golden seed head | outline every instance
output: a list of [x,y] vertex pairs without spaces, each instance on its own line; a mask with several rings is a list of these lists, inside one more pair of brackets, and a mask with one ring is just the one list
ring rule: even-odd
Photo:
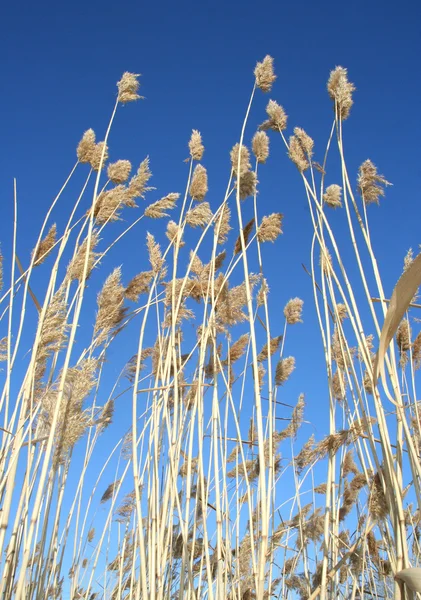
[[4,337],[0,339],[0,362],[6,361],[8,356],[7,352],[8,344],[8,337]]
[[108,148],[103,142],[99,142],[99,143],[95,145],[90,161],[93,171],[97,171],[101,168],[99,167],[104,168],[106,162],[108,158]]
[[302,128],[296,127],[294,130],[294,134],[298,139],[302,149],[309,158],[311,158],[313,154],[314,141],[312,139]]
[[[244,226],[243,230],[243,234],[244,242],[245,249],[247,249],[247,245],[254,225],[255,220],[254,217]],[[239,235],[236,241],[236,243],[234,249],[234,255],[236,255],[241,252],[242,248],[241,241],[241,235]]]
[[412,248],[410,248],[404,258],[404,266],[403,271],[405,272],[408,270],[412,263],[414,259],[413,252]]
[[203,227],[208,224],[211,219],[213,215],[208,202],[202,202],[189,210],[186,214],[186,223],[193,227]]
[[345,398],[347,381],[345,377],[344,372],[338,369],[335,373],[332,379],[332,389],[333,397],[337,400],[342,402]]
[[286,129],[287,125],[287,120],[288,118],[283,107],[273,100],[269,100],[269,102],[266,108],[266,112],[269,118],[264,123],[259,126],[259,129],[265,131],[271,129],[275,131],[282,131]]
[[256,80],[256,86],[264,92],[268,92],[271,90],[273,83],[276,79],[276,75],[274,73],[273,63],[273,59],[271,56],[267,55],[262,62],[258,62],[255,68],[254,73]]
[[140,273],[133,278],[131,280],[125,290],[125,294],[126,298],[134,302],[137,302],[140,294],[149,293],[150,284],[153,278],[153,271],[146,271]]
[[77,157],[80,163],[90,163],[93,157],[95,149],[96,143],[96,137],[94,132],[92,129],[88,129],[83,135],[81,140],[77,148]]
[[236,187],[239,187],[239,195],[241,200],[244,200],[250,196],[254,196],[257,192],[256,187],[258,183],[255,171],[248,171],[240,175],[236,182]]
[[407,319],[401,321],[396,334],[396,339],[399,350],[401,353],[406,352],[410,349],[411,345],[411,332],[409,323]]
[[259,242],[268,242],[266,241],[274,242],[282,232],[282,223],[283,215],[280,213],[274,213],[270,215],[263,217],[260,225],[258,229],[257,235]]
[[358,176],[358,191],[366,205],[374,203],[379,204],[379,198],[385,195],[384,189],[380,185],[386,186],[391,185],[383,176],[378,174],[376,166],[372,162],[372,161],[368,159],[363,162],[359,169]]
[[266,279],[263,279],[261,286],[257,294],[257,305],[260,306],[264,305],[266,300],[269,293],[269,287]]
[[53,248],[55,244],[56,240],[56,235],[57,231],[56,224],[53,224],[44,239],[40,241],[37,249],[33,251],[34,261],[34,266],[38,266],[43,263]]
[[138,92],[140,85],[138,78],[141,75],[125,72],[120,80],[117,84],[118,90],[118,99],[122,104],[129,102],[137,100],[141,98]]
[[373,379],[369,372],[365,371],[363,379],[363,385],[365,390],[368,394],[373,395]]
[[421,365],[421,330],[417,335],[414,341],[412,351],[412,358],[414,365],[414,369],[419,369]]
[[243,174],[247,172],[251,169],[250,156],[249,149],[245,146],[241,144],[241,152],[240,149],[240,143],[235,144],[230,153],[232,169],[235,176],[238,177],[238,173]]
[[202,159],[204,151],[204,147],[202,142],[202,138],[200,132],[196,130],[193,130],[189,143],[190,157],[191,155],[192,160],[196,160],[200,161]]
[[300,172],[302,172],[309,168],[309,162],[313,154],[314,141],[306,133],[303,129],[296,127],[294,130],[294,135],[290,137],[289,152],[289,156]]
[[224,244],[227,240],[228,235],[232,228],[230,225],[231,211],[227,203],[224,203],[222,207],[219,215],[216,222],[215,229],[216,234],[217,233],[218,237],[217,244]]
[[341,322],[343,322],[344,319],[348,318],[348,312],[345,304],[339,303],[337,305],[337,309],[338,317]]
[[302,318],[303,300],[297,297],[288,301],[284,308],[284,315],[288,324],[292,325],[302,322]]
[[[132,199],[142,197],[140,198],[144,198],[145,194],[149,191],[155,189],[147,186],[148,181],[152,176],[149,166],[149,158],[145,158],[142,162],[139,167],[137,173],[131,179],[129,183],[128,190],[128,196]],[[132,207],[137,205],[133,202]]]
[[327,86],[328,92],[330,97],[334,102],[337,108],[338,116],[343,120],[348,118],[353,103],[352,94],[355,90],[355,86],[350,82],[348,81],[347,74],[347,69],[339,66],[331,71]]
[[162,273],[164,265],[164,261],[160,247],[160,246],[155,240],[154,236],[147,231],[147,247],[148,251],[149,259],[152,269],[154,275],[156,275],[160,272]]
[[145,210],[145,216],[147,217],[156,219],[164,217],[169,216],[168,213],[164,212],[166,210],[171,210],[177,207],[175,203],[179,197],[180,194],[176,193],[171,193],[163,198],[149,205]]
[[178,224],[174,221],[170,220],[167,225],[166,235],[168,239],[172,242],[176,243],[177,238],[178,239],[178,243],[180,248],[184,246],[185,242],[181,239],[180,240],[179,236],[182,235],[182,231]]
[[276,368],[275,377],[275,381],[276,385],[283,385],[289,378],[291,374],[295,368],[295,358],[291,356],[281,359],[280,360]]
[[199,163],[194,170],[190,187],[190,194],[192,198],[200,202],[203,201],[208,191],[208,180],[206,168]]
[[[70,280],[77,280],[81,281],[83,275],[86,256],[88,245],[88,238],[86,237],[79,247],[76,254],[69,264],[67,271],[67,278]],[[91,236],[87,268],[86,279],[89,278],[98,255],[94,250],[99,241],[98,231],[93,230]]]
[[356,475],[360,472],[356,465],[354,460],[352,451],[350,449],[345,455],[344,460],[342,466],[342,472],[344,476],[346,476],[351,473],[354,475]]
[[100,502],[101,504],[106,502],[113,497],[115,489],[118,488],[119,484],[120,484],[120,480],[117,480],[108,485],[108,486],[102,496]]
[[107,173],[109,179],[116,184],[121,184],[127,181],[131,171],[132,167],[130,161],[126,160],[119,160],[114,163],[109,163]]
[[303,394],[301,394],[296,405],[293,410],[291,420],[287,428],[281,431],[274,434],[280,441],[289,437],[295,439],[298,431],[302,424],[303,420],[305,403]]
[[324,202],[329,206],[333,208],[337,208],[342,206],[341,196],[342,194],[342,187],[336,184],[332,184],[326,188],[323,198]]
[[104,340],[111,331],[119,327],[126,314],[126,310],[124,306],[125,289],[121,282],[121,268],[117,267],[107,278],[97,298],[97,303],[98,309],[94,329],[95,334],[100,333],[97,340],[97,343]]
[[265,163],[269,155],[269,138],[264,131],[260,131],[255,134],[252,141],[252,149],[257,161],[260,163]]
[[260,362],[267,360],[269,356],[272,356],[278,349],[283,337],[282,335],[275,337],[270,339],[270,344],[266,343],[263,347],[259,354],[258,353],[257,360]]
[[314,488],[314,492],[320,494],[326,494],[327,489],[327,485],[326,483],[322,483]]
[[325,275],[328,275],[332,273],[333,269],[333,264],[331,255],[329,251],[326,247],[325,247],[321,249],[320,256],[320,265]]
[[107,191],[101,192],[97,198],[94,207],[94,216],[97,223],[102,224],[119,220],[119,211],[127,202],[127,189],[123,185],[119,185]]
[[240,359],[243,355],[249,342],[249,334],[242,334],[239,339],[230,346],[227,361],[224,361],[224,364],[233,363]]

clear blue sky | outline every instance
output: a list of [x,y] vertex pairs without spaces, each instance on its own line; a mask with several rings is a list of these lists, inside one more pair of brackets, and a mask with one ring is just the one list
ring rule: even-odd
[[[201,130],[206,148],[204,163],[210,174],[210,205],[219,203],[229,174],[229,151],[238,138],[253,79],[254,63],[271,53],[278,78],[269,97],[258,94],[247,132],[247,142],[265,117],[264,108],[270,96],[283,105],[290,118],[289,127],[302,126],[316,141],[316,159],[320,161],[332,119],[331,105],[325,89],[329,71],[337,65],[346,66],[357,90],[350,120],[345,123],[345,138],[350,170],[354,173],[363,160],[370,158],[393,185],[379,207],[370,207],[372,234],[388,292],[400,274],[404,253],[421,242],[420,168],[421,10],[418,0],[391,1],[319,2],[270,1],[160,2],[122,1],[22,2],[18,0],[3,5],[0,44],[2,60],[0,196],[1,202],[0,241],[6,260],[10,257],[13,176],[17,178],[19,205],[19,256],[26,265],[45,211],[75,162],[75,148],[84,130],[92,126],[101,140],[115,100],[115,84],[125,70],[141,74],[143,102],[120,109],[110,140],[111,159],[128,158],[136,164],[149,154],[157,192],[150,196],[151,201],[171,191],[184,191],[186,175],[187,144],[192,127]],[[264,254],[272,295],[272,333],[282,332],[281,308],[292,295],[305,298],[305,325],[291,331],[285,353],[297,355],[297,375],[282,398],[293,404],[299,392],[306,392],[309,404],[306,416],[317,429],[318,439],[326,430],[327,398],[323,359],[312,305],[310,281],[300,266],[308,263],[312,229],[302,185],[295,167],[289,163],[279,138],[271,136],[272,154],[267,165],[261,168],[260,215],[278,211],[284,212],[284,236]],[[109,266],[122,263],[126,280],[144,267],[144,225],[139,233],[133,233],[110,258]],[[75,198],[69,196],[55,214],[54,220],[64,220]],[[151,226],[152,232],[161,229],[160,224]]]

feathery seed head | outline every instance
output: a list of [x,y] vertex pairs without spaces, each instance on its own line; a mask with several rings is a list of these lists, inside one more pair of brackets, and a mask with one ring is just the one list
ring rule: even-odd
[[229,349],[229,357],[226,362],[226,364],[230,363],[230,364],[235,362],[240,359],[243,355],[248,344],[249,340],[249,334],[243,334]]
[[232,169],[235,176],[238,177],[238,173],[243,174],[247,172],[251,169],[250,156],[249,150],[246,146],[242,145],[240,151],[240,144],[236,143],[232,149],[230,154]]
[[270,339],[270,346],[266,343],[259,354],[258,353],[257,360],[260,362],[267,360],[269,356],[272,356],[278,349],[283,337],[282,335],[275,337]]
[[302,172],[309,168],[309,161],[313,154],[313,150],[314,142],[306,133],[303,129],[296,127],[294,130],[294,135],[290,137],[289,144],[289,156],[300,172]]
[[56,224],[53,224],[45,237],[40,242],[37,248],[32,252],[34,262],[34,266],[41,265],[45,260],[53,248],[55,244],[56,240],[56,233],[57,231]]
[[118,487],[120,483],[120,480],[117,480],[108,485],[108,486],[102,496],[100,502],[102,504],[106,502],[112,498],[114,494],[114,492]]
[[337,208],[342,206],[341,198],[342,190],[341,186],[336,184],[332,184],[326,188],[323,198],[324,202],[329,206],[333,208]]
[[121,184],[127,181],[131,171],[132,167],[130,161],[126,160],[119,160],[114,163],[110,163],[108,166],[107,173],[108,178],[115,184]]
[[117,267],[108,277],[98,295],[97,301],[98,309],[94,329],[94,334],[101,332],[98,341],[102,341],[107,337],[109,333],[119,327],[127,312],[124,306],[125,289],[121,282],[121,268]]
[[230,225],[231,211],[227,203],[224,203],[221,209],[216,223],[215,230],[218,236],[217,243],[220,244],[224,244],[227,240],[228,235],[231,230],[232,229]]
[[403,353],[409,351],[411,344],[411,332],[409,323],[407,319],[401,320],[401,322],[397,330],[396,337],[397,344],[400,352]]
[[[69,264],[67,271],[67,277],[69,280],[82,279],[87,249],[88,247],[88,237],[81,243],[76,254]],[[91,236],[87,268],[86,279],[89,278],[96,260],[99,255],[94,250],[99,241],[98,232],[94,229]]]
[[348,314],[347,309],[345,304],[339,303],[337,305],[337,312],[340,322],[342,322],[345,320],[344,319],[348,318]]
[[331,71],[327,86],[328,92],[330,97],[334,102],[337,108],[339,117],[343,120],[348,118],[353,103],[352,94],[356,88],[352,83],[348,81],[347,73],[347,69],[340,66]]
[[414,369],[419,369],[421,365],[421,330],[417,335],[414,341],[413,345],[412,354],[412,358],[414,365]]
[[269,155],[269,138],[264,131],[259,131],[255,133],[252,142],[252,149],[257,161],[260,163],[265,163]]
[[195,206],[189,210],[186,214],[186,223],[193,227],[203,227],[209,223],[213,215],[208,202],[203,202]]
[[403,272],[405,272],[408,270],[412,263],[414,259],[414,257],[412,248],[410,248],[404,258],[404,265]]
[[65,293],[65,287],[61,286],[54,295],[47,308],[45,314],[44,319],[41,326],[39,342],[37,350],[37,361],[44,361],[54,352],[58,352],[62,347],[66,337],[66,332],[68,328],[67,321],[67,307]]
[[333,264],[331,255],[329,251],[326,247],[325,247],[321,249],[320,256],[320,265],[322,269],[323,272],[327,275],[331,274],[333,269]]
[[372,161],[368,159],[359,167],[358,178],[358,191],[366,205],[374,203],[379,204],[379,198],[384,196],[385,192],[381,185],[386,186],[391,185],[383,176],[378,174],[376,166],[372,162]]
[[190,157],[191,155],[192,160],[196,160],[200,161],[202,159],[204,151],[204,147],[202,142],[202,138],[200,132],[196,130],[193,130],[189,143]]
[[384,520],[388,514],[388,505],[386,497],[384,491],[383,483],[382,482],[383,478],[378,471],[373,478],[370,489],[369,505],[369,509],[370,515],[374,520]]
[[296,127],[294,130],[294,134],[298,140],[302,148],[303,152],[310,158],[311,158],[313,154],[314,142],[312,139],[302,128]]
[[168,239],[172,242],[176,243],[177,239],[180,248],[184,246],[185,242],[181,239],[179,239],[178,239],[182,232],[182,231],[178,224],[171,220],[170,220],[167,225],[166,235]]
[[208,191],[208,180],[206,168],[199,163],[194,170],[190,187],[190,194],[192,198],[200,202],[203,201]]
[[346,387],[347,381],[344,372],[338,369],[335,373],[332,379],[332,393],[334,398],[339,401],[344,401],[346,394]]
[[[245,226],[243,230],[244,245],[246,249],[249,239],[249,238],[253,228],[255,219],[254,220],[254,216]],[[236,255],[241,252],[242,248],[241,241],[241,235],[237,237],[236,243],[234,249],[234,255]]]
[[295,368],[295,358],[292,356],[280,359],[276,368],[275,381],[276,385],[283,385],[289,378],[291,374]]
[[95,144],[90,161],[91,166],[94,171],[99,171],[101,165],[103,169],[108,158],[108,148],[103,141],[98,143],[99,144]]
[[254,196],[257,192],[256,187],[258,183],[256,175],[254,171],[247,171],[239,176],[236,182],[236,187],[239,187],[239,195],[241,200],[244,200],[250,196]]
[[161,251],[160,246],[155,240],[154,236],[147,231],[147,245],[150,263],[152,267],[153,274],[156,275],[161,271],[164,265],[164,260]]
[[363,386],[365,390],[368,394],[373,395],[373,378],[371,374],[366,370],[364,374],[363,381]]
[[262,62],[258,62],[255,68],[254,73],[256,80],[256,86],[264,92],[268,92],[271,90],[273,83],[276,79],[276,75],[274,73],[273,63],[273,59],[271,56],[267,55]]
[[126,298],[136,303],[140,294],[147,293],[149,292],[149,285],[152,280],[153,276],[153,271],[145,271],[147,272],[142,272],[135,276],[129,283],[125,290],[125,294]]
[[287,120],[288,118],[283,107],[273,100],[269,100],[269,102],[266,108],[266,112],[269,118],[268,120],[267,120],[259,126],[259,130],[266,131],[270,129],[279,132],[285,130],[287,126]]
[[259,242],[268,242],[266,241],[274,242],[282,232],[282,223],[283,217],[282,213],[274,213],[268,216],[264,216],[258,229],[257,235]]
[[117,83],[118,91],[118,101],[124,104],[130,102],[140,99],[141,97],[138,92],[140,85],[138,78],[141,74],[136,74],[125,72],[122,76],[121,80]]
[[298,474],[300,475],[304,469],[306,467],[313,462],[317,455],[314,450],[315,443],[314,442],[314,433],[308,440],[304,445],[299,453],[295,458],[295,464]]
[[257,295],[257,305],[260,306],[264,305],[266,299],[269,292],[269,287],[266,279],[263,279],[262,283]]
[[145,210],[145,216],[156,219],[164,217],[169,216],[168,213],[164,212],[166,210],[171,210],[175,208],[175,203],[179,197],[180,194],[176,193],[171,193],[161,199],[149,205]]
[[[143,160],[138,169],[137,173],[131,179],[129,183],[128,190],[128,195],[131,199],[136,198],[144,198],[145,193],[155,188],[146,186],[148,182],[152,175],[149,166],[149,157]],[[136,206],[134,202],[131,206]]]
[[81,140],[77,148],[77,157],[80,163],[90,163],[93,157],[95,149],[96,143],[96,137],[94,132],[92,129],[88,129],[83,135]]
[[[97,359],[85,359],[76,367],[68,368],[64,385],[62,402],[60,406],[60,414],[55,432],[55,444],[53,462],[56,466],[63,463],[69,451],[84,434],[89,423],[89,411],[83,411],[83,403],[95,384],[96,379],[95,374],[98,364]],[[60,372],[55,384],[51,386],[42,398],[40,416],[40,420],[43,430],[47,432],[50,430],[57,403],[59,383],[62,375]]]
[[342,471],[344,477],[351,473],[356,476],[359,472],[354,460],[352,451],[350,450],[349,449],[345,455],[342,467]]
[[303,300],[297,297],[288,301],[288,302],[284,308],[284,315],[288,324],[293,325],[302,322],[302,316]]
[[8,337],[4,337],[0,339],[0,362],[6,361],[8,356],[7,352],[8,344]]
[[119,220],[119,210],[128,203],[128,196],[127,189],[124,185],[119,185],[107,191],[101,192],[97,198],[94,207],[94,215],[97,223],[102,224]]

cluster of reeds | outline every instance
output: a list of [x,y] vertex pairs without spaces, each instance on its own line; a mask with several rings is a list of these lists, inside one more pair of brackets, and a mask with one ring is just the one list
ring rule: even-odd
[[[115,106],[103,139],[98,142],[92,129],[85,132],[77,148],[77,162],[44,219],[32,256],[17,257],[18,223],[16,219],[1,301],[3,382],[1,401],[0,502],[1,599],[214,599],[410,597],[403,583],[393,581],[397,572],[418,565],[421,512],[419,407],[414,379],[421,362],[421,334],[412,334],[411,303],[403,307],[405,316],[383,361],[375,358],[388,306],[370,236],[367,206],[380,200],[388,183],[369,159],[362,163],[356,183],[346,168],[343,125],[350,112],[354,88],[341,66],[332,71],[327,87],[335,109],[331,132],[321,163],[314,162],[316,147],[308,134],[298,126],[287,139],[287,114],[277,102],[269,100],[266,120],[252,137],[250,153],[246,128],[256,92],[269,92],[275,79],[271,56],[256,65],[255,81],[238,142],[232,146],[230,174],[224,197],[215,205],[207,201],[209,183],[201,133],[192,130],[185,190],[154,192],[150,161],[145,157],[133,174],[129,160],[108,161],[110,134],[119,106],[139,99],[139,76],[126,72],[119,82]],[[327,436],[303,441],[304,393],[289,407],[282,388],[295,370],[295,357],[288,355],[288,339],[302,319],[303,302],[290,290],[281,325],[269,317],[279,305],[264,274],[264,246],[282,235],[282,213],[265,214],[265,200],[258,196],[260,174],[269,156],[269,133],[286,148],[302,179],[314,228],[309,284],[312,288],[325,353],[330,404],[326,404]],[[127,278],[123,266],[103,273],[104,257],[135,227],[145,249],[135,277]],[[345,266],[330,217],[332,208],[341,210],[353,245],[357,270]],[[86,176],[62,230],[50,222],[67,193],[69,181],[84,169]],[[124,335],[125,366],[111,386],[110,350]],[[331,179],[327,163],[336,141],[341,169]],[[130,219],[131,208],[139,213],[115,235],[116,221]],[[163,224],[161,237],[147,232],[157,218]],[[404,271],[412,278],[416,259],[408,254]],[[124,434],[115,434],[128,413],[130,417]],[[91,287],[96,288],[97,309],[92,314]],[[351,280],[349,273],[359,273],[359,281]],[[41,287],[37,274],[44,269]]]

